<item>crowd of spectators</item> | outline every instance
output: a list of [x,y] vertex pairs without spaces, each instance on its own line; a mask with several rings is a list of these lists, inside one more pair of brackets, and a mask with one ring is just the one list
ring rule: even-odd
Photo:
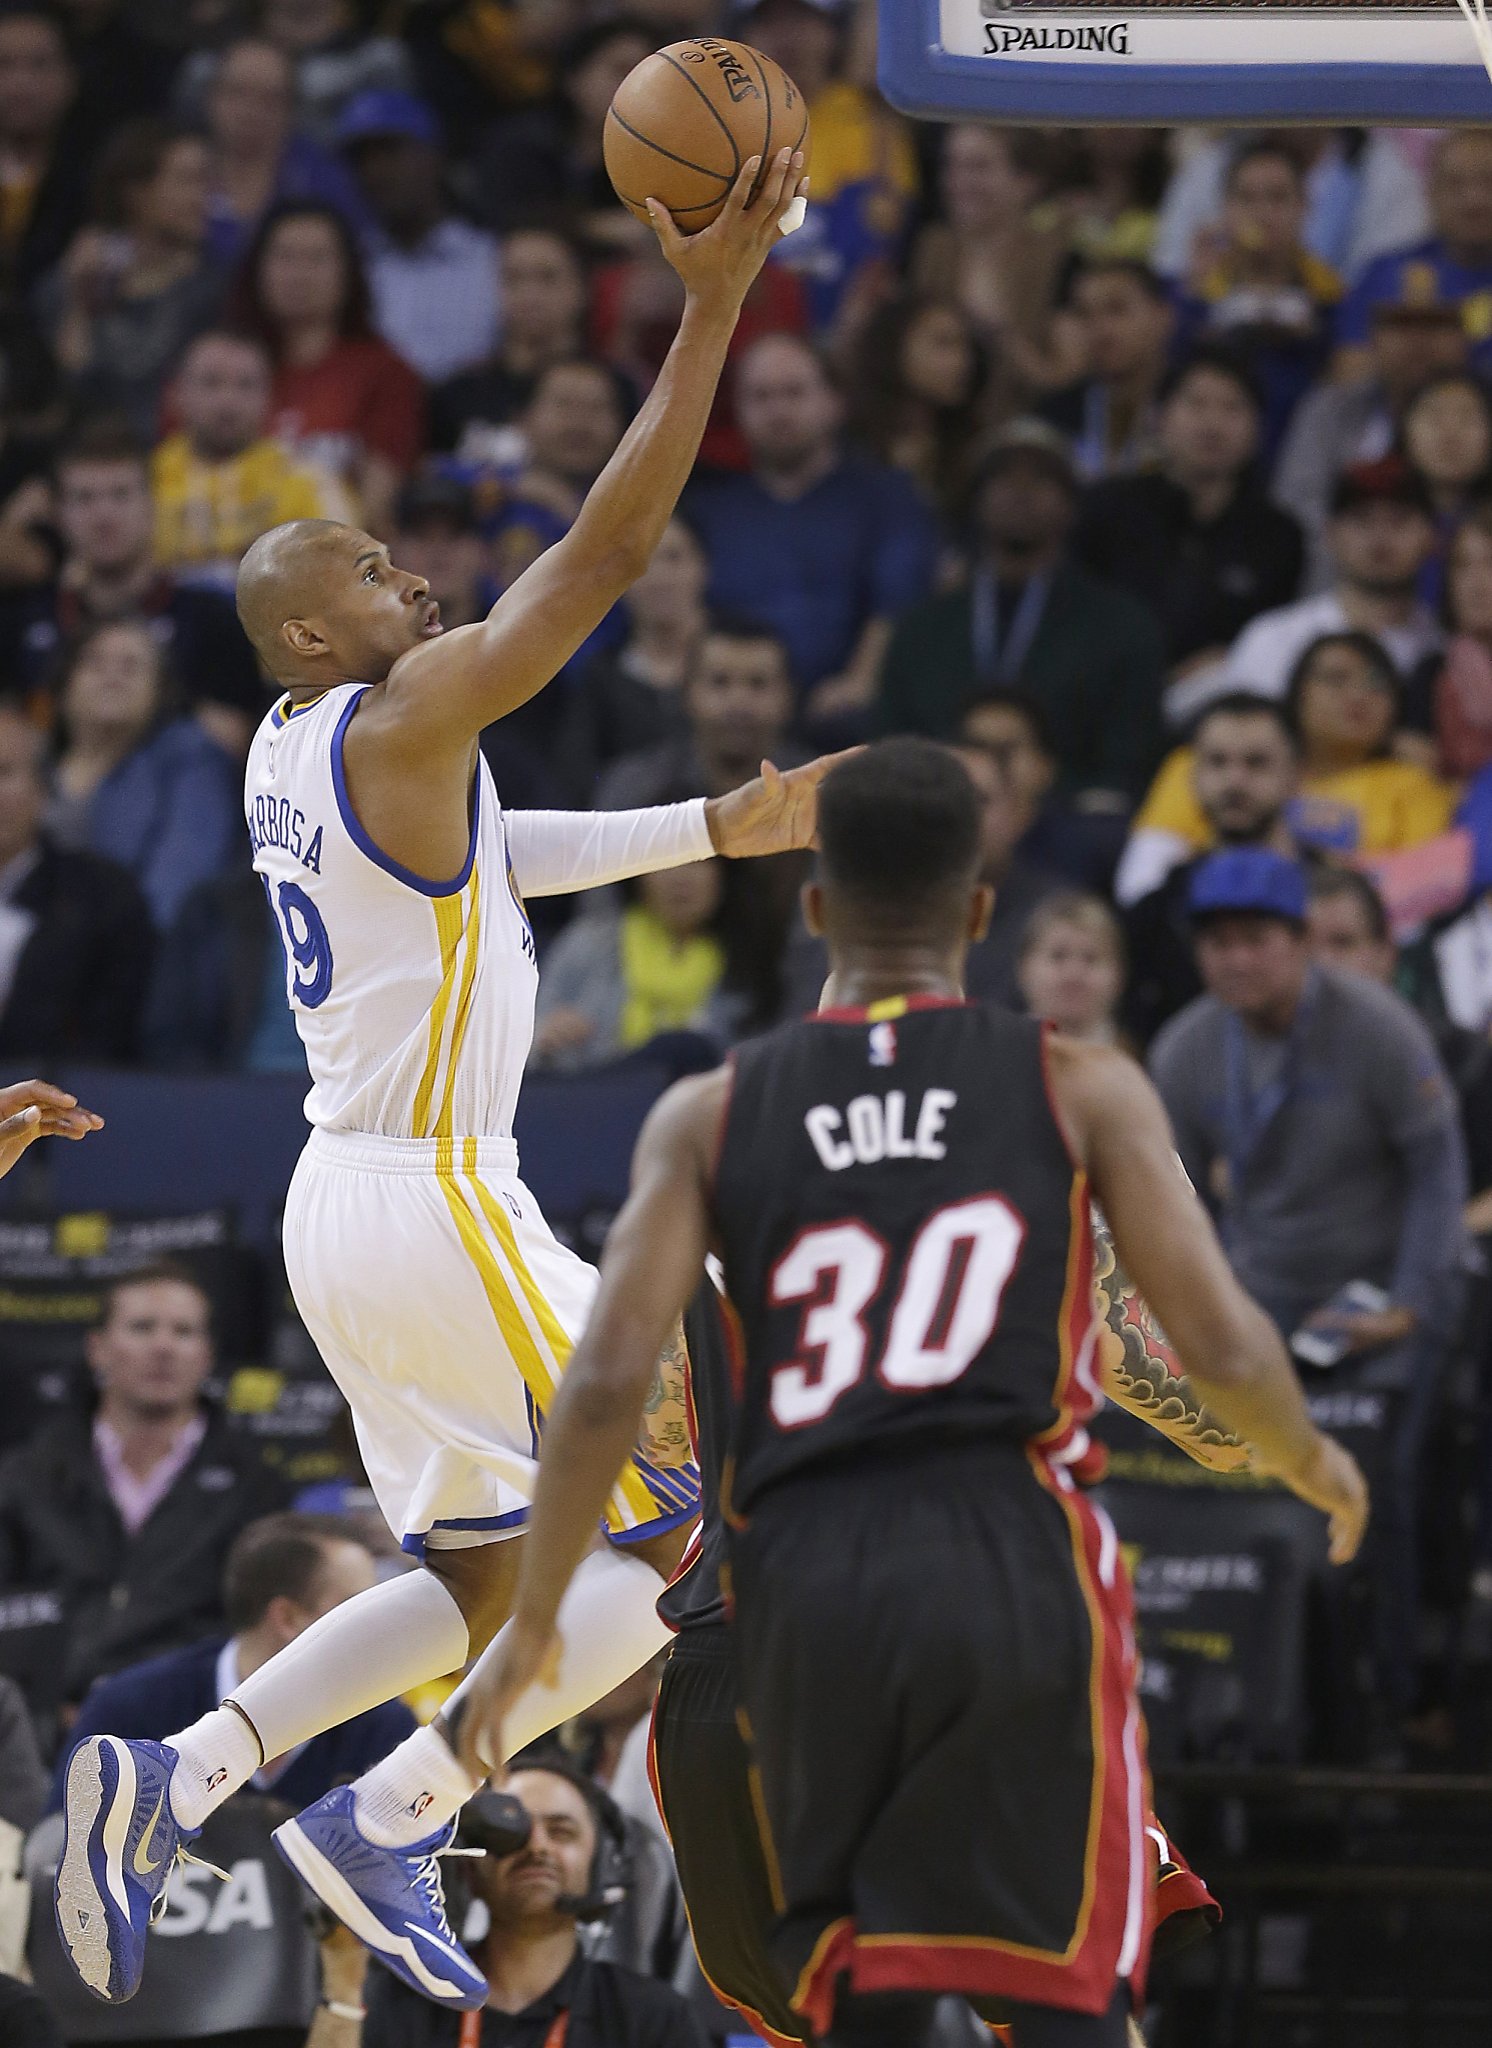
[[[1427,1618],[1492,1604],[1492,1387],[1476,1253],[1492,1223],[1492,132],[932,129],[903,122],[875,94],[869,0],[303,0],[0,0],[0,1058],[245,1075],[298,1071],[281,951],[240,823],[239,765],[270,695],[232,609],[236,562],[267,526],[306,514],[358,519],[428,581],[449,626],[475,619],[568,527],[663,361],[682,300],[650,233],[613,198],[600,156],[605,109],[620,77],[655,44],[721,27],[767,49],[803,86],[814,122],[811,206],[749,294],[696,474],[648,569],[551,687],[482,741],[505,805],[624,808],[731,790],[758,770],[886,732],[920,732],[956,747],[979,792],[995,916],[970,958],[969,991],[1148,1060],[1233,1261],[1288,1336],[1331,1336],[1339,1362],[1303,1370],[1322,1418],[1359,1426],[1380,1499],[1361,1640],[1378,1705],[1367,1747],[1382,1759],[1425,1736]],[[0,1462],[0,1583],[59,1594],[68,1650],[27,1686],[48,1764],[73,1715],[142,1731],[182,1718],[375,1568],[362,1542],[316,1520],[278,1521],[289,1496],[213,1399],[208,1304],[188,1272],[162,1265],[111,1290],[80,1364],[93,1391]],[[565,1075],[650,1056],[684,1067],[816,1002],[825,960],[796,907],[801,860],[703,864],[538,910],[541,981],[534,1067]],[[1425,1464],[1450,1401],[1469,1440],[1455,1584],[1427,1586]],[[561,1779],[536,1789],[556,1869],[597,1818]],[[383,1996],[369,2043],[438,2039]],[[311,1752],[266,1768],[299,1798]],[[660,2010],[652,2039],[684,2042],[690,2022]]]

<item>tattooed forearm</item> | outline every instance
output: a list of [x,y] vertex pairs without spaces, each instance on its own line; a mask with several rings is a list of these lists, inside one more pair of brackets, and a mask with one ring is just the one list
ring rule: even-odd
[[1251,1463],[1248,1444],[1210,1415],[1163,1332],[1120,1265],[1105,1219],[1094,1207],[1095,1282],[1104,1322],[1098,1345],[1100,1376],[1106,1394],[1118,1405],[1151,1425],[1204,1467],[1221,1472],[1242,1470]]
[[689,1463],[692,1451],[688,1422],[687,1390],[688,1356],[681,1324],[661,1353],[645,1404],[645,1416],[639,1446],[652,1463],[668,1469]]

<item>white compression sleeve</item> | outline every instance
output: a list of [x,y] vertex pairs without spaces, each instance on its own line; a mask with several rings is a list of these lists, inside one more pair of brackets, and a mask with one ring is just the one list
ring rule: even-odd
[[[585,1557],[561,1604],[557,1623],[561,1644],[557,1683],[534,1685],[521,1695],[504,1726],[504,1748],[510,1756],[610,1692],[666,1644],[670,1634],[655,1612],[664,1580],[650,1566],[609,1546]],[[406,1846],[424,1838],[454,1816],[476,1787],[433,1727],[408,1738],[355,1783],[355,1812],[359,1827],[375,1842]],[[504,1638],[501,1632],[445,1706],[448,1716]]]
[[607,812],[519,811],[503,814],[514,878],[521,895],[532,897],[569,893],[713,857],[703,798],[640,810]]
[[181,1760],[172,1780],[172,1806],[180,1823],[194,1827],[250,1777],[261,1761],[252,1743],[244,1744],[246,1719],[268,1760],[413,1687],[462,1667],[469,1653],[468,1627],[454,1598],[432,1573],[422,1568],[376,1586],[330,1611],[238,1685],[230,1696],[239,1712],[220,1706],[170,1742]]
[[[557,1626],[561,1647],[556,1683],[536,1683],[520,1696],[504,1726],[504,1748],[509,1757],[607,1694],[666,1646],[672,1635],[657,1613],[656,1604],[665,1584],[659,1573],[641,1560],[609,1545],[584,1558],[560,1605]],[[453,1707],[503,1639],[502,1630],[447,1705]]]

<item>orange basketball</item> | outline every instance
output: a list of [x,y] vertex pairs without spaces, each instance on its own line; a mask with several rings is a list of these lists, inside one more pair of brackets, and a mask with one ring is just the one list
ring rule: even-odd
[[614,95],[604,128],[604,155],[607,170],[619,198],[637,217],[646,219],[645,201],[652,197],[668,208],[681,232],[696,232],[717,218],[745,161],[760,154],[764,173],[781,147],[808,150],[809,118],[802,94],[776,63],[747,44],[706,36],[678,42],[647,57],[631,71]]

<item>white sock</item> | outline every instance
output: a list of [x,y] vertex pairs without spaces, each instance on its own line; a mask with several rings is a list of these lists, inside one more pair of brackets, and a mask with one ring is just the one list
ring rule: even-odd
[[430,1836],[459,1810],[483,1780],[469,1776],[435,1727],[425,1727],[407,1739],[355,1785],[355,1818],[360,1831],[371,1841],[382,1846],[405,1846]]
[[[557,1684],[535,1684],[517,1701],[504,1729],[504,1745],[509,1756],[602,1697],[638,1669],[670,1639],[655,1610],[664,1581],[651,1566],[610,1546],[585,1557],[561,1604],[557,1622],[562,1644]],[[357,1825],[373,1840],[389,1846],[409,1846],[451,1819],[483,1780],[468,1776],[434,1728],[409,1738],[355,1783]],[[504,1637],[501,1631],[447,1704],[448,1711],[462,1696]]]
[[181,1827],[198,1828],[219,1802],[248,1781],[263,1760],[255,1732],[242,1717],[224,1706],[209,1712],[183,1732],[169,1739],[180,1760],[170,1779],[169,1796],[173,1817]]
[[171,1780],[171,1808],[180,1826],[195,1827],[248,1780],[264,1758],[272,1758],[411,1688],[463,1666],[470,1651],[468,1629],[455,1599],[432,1573],[422,1568],[376,1586],[330,1611],[234,1689],[232,1698],[240,1713],[221,1707],[169,1742],[182,1760]]

